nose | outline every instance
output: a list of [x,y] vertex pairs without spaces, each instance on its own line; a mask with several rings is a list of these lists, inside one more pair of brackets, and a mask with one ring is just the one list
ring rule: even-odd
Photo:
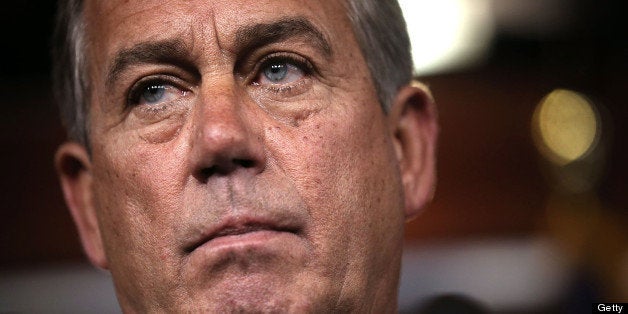
[[192,152],[191,161],[193,174],[200,182],[205,182],[210,178],[216,176],[226,176],[238,173],[254,175],[263,171],[266,165],[266,159],[261,128],[259,120],[255,118],[254,107],[246,103],[247,97],[239,93],[233,84],[209,87],[201,94],[200,103],[194,114],[194,132],[191,138],[191,148]]

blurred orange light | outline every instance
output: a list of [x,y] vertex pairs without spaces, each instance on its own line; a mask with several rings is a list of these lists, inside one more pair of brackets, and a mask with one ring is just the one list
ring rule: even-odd
[[558,89],[553,91],[544,98],[537,107],[533,119],[533,128],[535,132],[535,142],[540,152],[551,162],[559,166],[563,166],[586,156],[596,145],[599,139],[600,119],[593,104],[582,95],[573,91]]

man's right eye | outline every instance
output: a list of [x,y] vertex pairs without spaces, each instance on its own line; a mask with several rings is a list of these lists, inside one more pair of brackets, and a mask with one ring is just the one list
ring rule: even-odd
[[129,104],[135,106],[150,106],[163,105],[176,100],[186,95],[187,91],[181,89],[171,84],[160,81],[150,81],[146,82],[140,82],[132,88],[129,94]]

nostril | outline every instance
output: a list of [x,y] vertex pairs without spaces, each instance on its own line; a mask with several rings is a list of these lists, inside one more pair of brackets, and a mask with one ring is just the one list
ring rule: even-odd
[[207,178],[212,176],[219,172],[219,168],[216,166],[211,166],[213,167],[205,168],[201,169],[201,175],[203,178]]
[[255,162],[253,160],[249,159],[234,159],[233,162],[236,165],[240,166],[244,168],[251,168],[255,166]]
[[209,167],[204,168],[200,170],[200,177],[204,180],[210,177],[217,175],[227,175],[235,171],[239,168],[247,169],[250,168],[254,168],[256,165],[255,161],[250,159],[232,159],[231,162],[219,163]]

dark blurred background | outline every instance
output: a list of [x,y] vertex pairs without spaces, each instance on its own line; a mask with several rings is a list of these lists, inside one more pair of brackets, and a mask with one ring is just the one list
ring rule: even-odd
[[[473,61],[418,73],[421,80],[431,87],[439,106],[441,127],[438,162],[439,180],[434,200],[420,217],[408,224],[406,234],[407,244],[400,296],[401,309],[411,311],[427,304],[436,296],[444,294],[462,295],[494,312],[513,313],[590,313],[590,302],[628,301],[628,205],[626,135],[628,72],[628,42],[625,3],[621,1],[567,0],[538,1],[520,0],[478,1],[490,6],[490,34],[483,49]],[[68,274],[84,273],[100,280],[107,276],[87,268],[74,227],[64,205],[52,163],[55,148],[65,139],[51,96],[49,51],[55,5],[53,1],[6,2],[0,12],[2,47],[0,62],[0,144],[3,148],[0,162],[5,168],[1,183],[0,202],[4,205],[0,222],[0,279],[0,312],[22,309],[37,293],[46,294],[60,283],[82,299],[91,299],[81,286],[54,272]],[[543,154],[543,145],[534,139],[533,114],[545,96],[556,88],[571,90],[584,98],[596,114],[596,140],[586,154],[559,165]],[[588,188],[570,189],[564,178],[576,176],[583,172],[587,172]],[[65,309],[51,299],[42,298],[52,303],[30,306],[26,309]],[[72,308],[98,309],[87,305],[70,304]],[[448,1],[473,5],[473,1]],[[405,13],[407,19],[413,19],[412,11]]]

